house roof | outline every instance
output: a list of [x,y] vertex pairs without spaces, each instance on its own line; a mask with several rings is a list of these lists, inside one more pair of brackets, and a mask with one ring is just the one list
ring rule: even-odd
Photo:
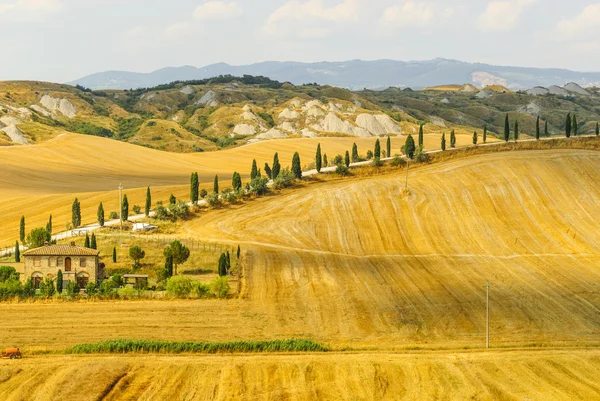
[[98,256],[100,251],[96,250],[82,247],[71,245],[49,245],[29,250],[23,253],[23,256]]

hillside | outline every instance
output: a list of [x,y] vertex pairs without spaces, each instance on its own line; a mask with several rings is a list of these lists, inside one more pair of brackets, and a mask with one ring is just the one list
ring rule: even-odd
[[180,153],[199,153],[229,148],[271,139],[340,137],[363,138],[416,134],[421,123],[428,134],[440,134],[452,130],[469,135],[487,125],[490,136],[503,132],[504,118],[507,112],[512,120],[519,120],[522,134],[534,134],[536,116],[549,123],[549,135],[561,135],[566,114],[576,112],[581,133],[591,133],[600,119],[600,100],[595,90],[582,88],[572,83],[563,88],[522,92],[514,92],[500,85],[490,85],[481,90],[471,85],[445,85],[418,91],[390,88],[383,91],[368,91],[353,92],[328,86],[285,84],[262,77],[242,77],[222,76],[204,80],[171,83],[157,87],[123,91],[92,91],[82,87],[36,82],[0,82],[0,146],[25,146],[43,142],[67,132],[108,138],[149,148]]
[[376,60],[372,61],[357,60],[338,62],[303,63],[297,62],[266,62],[250,65],[234,66],[222,63],[197,68],[190,66],[165,68],[149,73],[140,73],[121,71],[99,72],[76,80],[70,83],[101,90],[150,87],[176,81],[204,79],[220,75],[259,75],[283,82],[290,82],[296,85],[315,83],[347,88],[353,90],[386,88],[390,86],[420,88],[442,85],[450,82],[471,84],[481,87],[497,84],[514,89],[524,89],[540,86],[563,85],[569,82],[574,82],[586,86],[600,86],[600,73],[587,73],[565,70],[499,66],[438,58],[433,60],[415,61]]

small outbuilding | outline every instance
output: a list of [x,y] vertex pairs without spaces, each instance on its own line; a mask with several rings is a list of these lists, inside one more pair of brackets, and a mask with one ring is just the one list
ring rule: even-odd
[[99,251],[97,250],[76,246],[74,242],[69,245],[47,245],[42,247],[29,250],[23,253],[24,265],[24,271],[20,278],[24,282],[31,278],[36,289],[46,277],[55,281],[59,270],[63,273],[63,289],[69,281],[73,281],[77,283],[79,287],[83,289],[90,282],[97,283],[104,275],[102,266],[99,262]]

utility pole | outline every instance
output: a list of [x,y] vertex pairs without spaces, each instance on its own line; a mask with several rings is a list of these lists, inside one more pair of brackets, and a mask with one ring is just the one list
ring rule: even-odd
[[489,285],[489,281],[486,281],[486,349],[489,349],[489,291],[490,287]]
[[407,156],[407,161],[406,178],[405,191],[408,192],[408,184],[409,168],[410,159]]
[[121,183],[118,188],[119,190],[119,210],[120,228],[120,235],[122,232],[123,221],[122,218],[122,211],[123,207],[122,200],[122,193],[123,187]]

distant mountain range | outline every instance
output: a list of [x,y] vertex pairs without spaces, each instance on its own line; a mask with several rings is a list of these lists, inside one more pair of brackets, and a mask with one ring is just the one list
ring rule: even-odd
[[150,73],[140,73],[121,71],[111,71],[96,73],[68,83],[73,85],[78,84],[95,90],[110,89],[130,89],[144,87],[151,87],[176,81],[203,79],[221,75],[246,75],[264,76],[278,81],[296,84],[315,83],[346,88],[353,90],[366,89],[381,89],[389,87],[409,87],[416,89],[447,84],[472,84],[479,87],[491,85],[501,85],[514,90],[526,89],[541,86],[547,87],[555,85],[561,86],[573,82],[585,87],[600,86],[600,73],[590,73],[578,72],[561,69],[548,69],[496,66],[479,63],[471,63],[439,58],[434,60],[405,62],[389,60],[305,63],[295,62],[265,62],[242,66],[234,66],[223,63],[215,64],[199,68],[189,66],[164,68]]

